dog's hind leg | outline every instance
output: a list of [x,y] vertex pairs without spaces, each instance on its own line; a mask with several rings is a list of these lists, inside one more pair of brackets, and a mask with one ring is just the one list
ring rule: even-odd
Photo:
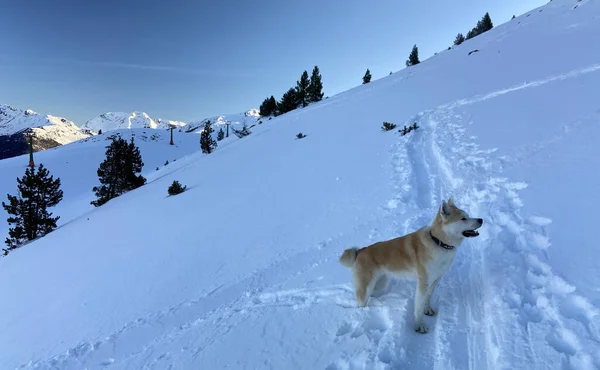
[[427,288],[425,300],[424,310],[424,314],[428,316],[433,316],[437,313],[431,308],[430,301],[430,299],[433,292],[441,278],[442,277],[439,277],[433,281],[431,285]]
[[357,305],[360,307],[365,307],[371,294],[372,293],[375,281],[374,280],[375,275],[373,271],[366,270],[360,269],[355,269],[353,274],[354,278],[354,282]]

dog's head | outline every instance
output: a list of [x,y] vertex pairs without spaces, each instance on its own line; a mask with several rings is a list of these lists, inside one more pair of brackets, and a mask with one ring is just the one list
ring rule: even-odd
[[439,221],[437,226],[441,228],[447,236],[456,238],[465,237],[475,237],[479,235],[477,229],[481,227],[483,223],[482,218],[472,218],[463,210],[457,207],[451,196],[448,201],[443,200],[437,215]]

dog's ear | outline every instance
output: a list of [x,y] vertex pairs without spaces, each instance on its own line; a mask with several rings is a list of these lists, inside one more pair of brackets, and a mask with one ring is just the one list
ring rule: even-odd
[[449,206],[454,207],[455,207],[455,204],[453,200],[452,196],[450,196],[447,203],[448,203]]
[[442,200],[442,203],[440,207],[439,213],[442,219],[446,219],[450,214],[450,212],[448,204],[445,200]]

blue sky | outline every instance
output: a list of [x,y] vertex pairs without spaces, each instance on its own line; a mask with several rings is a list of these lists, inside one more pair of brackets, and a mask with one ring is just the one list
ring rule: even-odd
[[421,60],[450,46],[458,32],[467,33],[488,10],[495,26],[547,2],[535,0],[377,1],[308,0],[302,1],[223,1],[91,0],[34,0],[5,2],[0,13],[0,33],[3,37],[0,52],[0,103],[69,118],[80,125],[94,117],[108,111],[145,111],[152,117],[186,121],[199,120],[212,115],[241,112],[253,107],[258,108],[263,99],[272,95],[277,99],[298,80],[302,72],[318,65],[322,73],[325,96],[336,94],[360,84],[366,68],[370,68],[374,80],[402,69],[413,44],[418,44]]

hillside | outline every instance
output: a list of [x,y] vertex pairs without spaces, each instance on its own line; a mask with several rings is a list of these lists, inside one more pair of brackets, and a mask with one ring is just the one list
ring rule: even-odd
[[96,133],[100,130],[104,132],[121,129],[147,128],[158,129],[168,129],[171,125],[181,127],[187,124],[183,122],[160,119],[154,119],[144,112],[134,112],[130,113],[120,112],[107,112],[86,122],[82,127],[82,130]]
[[[84,139],[62,146],[40,152],[34,154],[34,161],[36,166],[41,163],[48,168],[55,177],[60,177],[64,194],[64,200],[55,207],[55,213],[62,216],[57,225],[61,226],[82,215],[93,210],[90,201],[95,199],[92,187],[98,184],[97,168],[105,157],[106,146],[110,145],[110,136],[119,135],[128,140],[133,136],[136,144],[140,149],[144,163],[142,174],[149,179],[163,175],[166,169],[177,160],[200,150],[198,135],[192,135],[174,132],[174,146],[169,145],[170,137],[170,132],[166,130],[142,129],[122,129]],[[17,191],[15,178],[22,177],[28,162],[28,154],[0,161],[0,194],[4,195],[2,201],[6,201],[6,193],[13,194]],[[8,216],[4,209],[0,208],[0,234],[3,242],[8,232],[8,225],[5,221]],[[164,166],[168,160],[170,165]]]
[[[600,304],[598,250],[593,234],[598,193],[600,114],[596,91],[600,83],[600,48],[593,47],[600,32],[600,2],[591,0],[554,0],[422,63],[257,125],[249,137],[231,139],[209,156],[196,151],[164,168],[148,184],[71,220],[55,231],[0,260],[0,368],[13,369],[433,369],[600,369]],[[450,196],[471,215],[485,220],[479,236],[464,241],[452,266],[431,298],[438,315],[426,318],[429,334],[416,334],[412,327],[415,283],[398,280],[363,309],[356,308],[349,270],[337,263],[344,248],[362,246],[410,232],[431,221],[442,200]],[[402,126],[417,123],[420,128],[406,135],[380,129],[383,120]],[[76,170],[95,171],[97,160],[80,151]],[[167,198],[166,189],[174,179],[188,186],[185,193]],[[74,192],[79,188],[75,167],[64,171]],[[44,160],[51,171],[60,171],[64,157]],[[46,152],[60,153],[73,144]],[[298,131],[308,136],[296,140]]]
[[31,132],[34,138],[33,142],[35,151],[43,150],[66,144],[90,136],[83,132],[71,121],[65,118],[48,115],[41,115],[31,110],[23,110],[6,105],[0,105],[0,160],[6,158],[14,157],[28,152],[28,143],[24,133]]

